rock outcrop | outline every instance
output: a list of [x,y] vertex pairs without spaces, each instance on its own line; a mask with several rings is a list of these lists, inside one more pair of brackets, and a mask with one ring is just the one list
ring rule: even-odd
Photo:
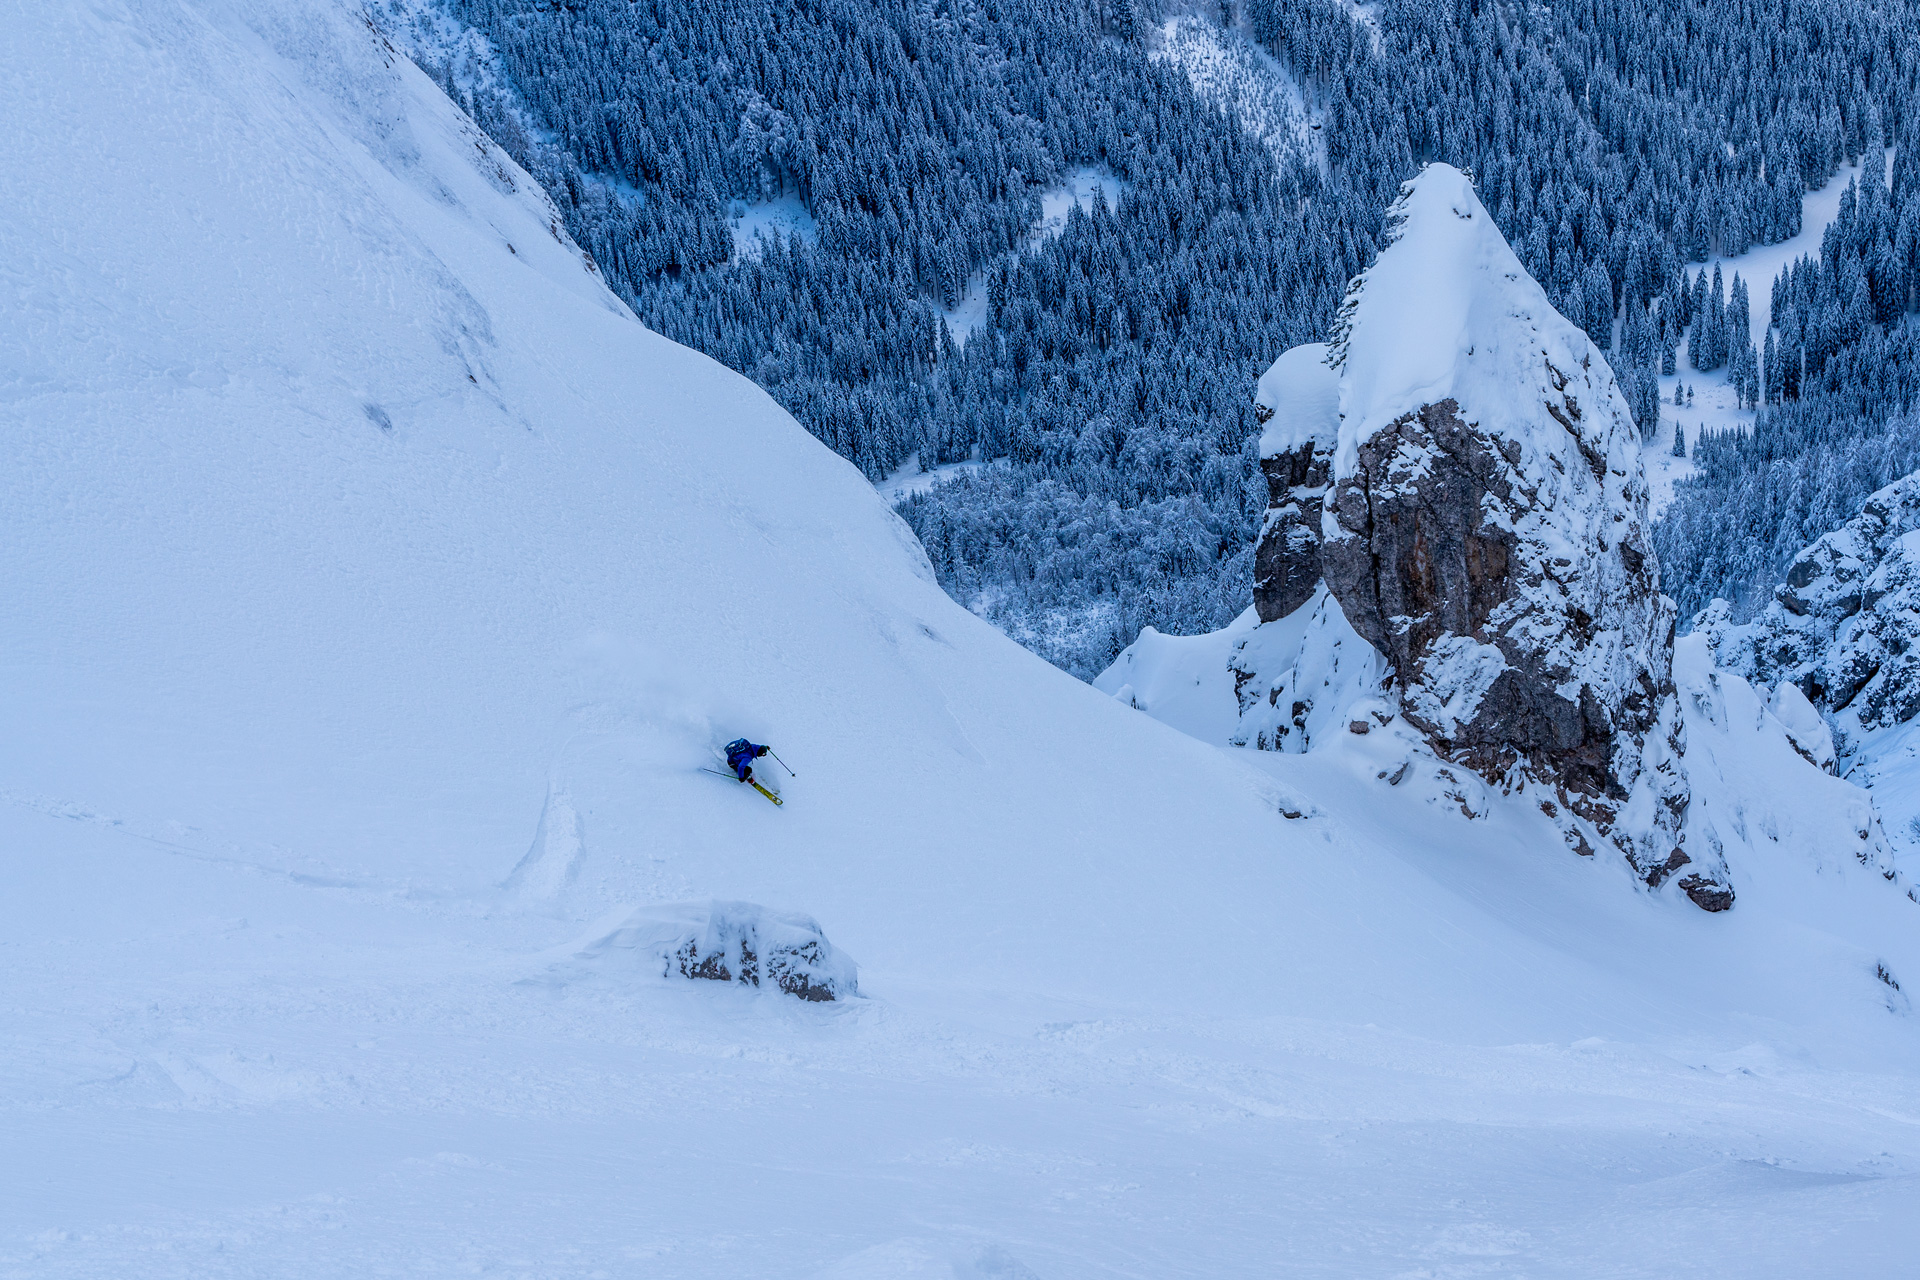
[[1835,748],[1845,757],[1870,733],[1908,723],[1920,715],[1920,473],[1873,493],[1858,516],[1812,543],[1794,559],[1772,602],[1746,625],[1733,625],[1729,606],[1718,600],[1695,620],[1695,629],[1707,635],[1717,663],[1758,683],[1787,682],[1828,718],[1835,732]]
[[1874,492],[1856,516],[1797,555],[1772,600],[1747,623],[1734,624],[1730,606],[1718,600],[1694,619],[1694,633],[1703,637],[1717,666],[1771,690],[1770,708],[1804,758],[1870,791],[1890,841],[1905,859],[1920,857],[1920,473]]
[[1251,607],[1222,630],[1195,636],[1167,636],[1148,626],[1093,682],[1094,687],[1192,736],[1213,743],[1300,754],[1344,735],[1361,704],[1378,705],[1387,668],[1377,652],[1355,633],[1337,604],[1318,583],[1306,602],[1282,618],[1263,622]]
[[1671,673],[1675,606],[1660,592],[1635,426],[1614,375],[1584,333],[1558,314],[1507,245],[1463,173],[1436,163],[1407,185],[1392,212],[1392,242],[1354,285],[1337,324],[1327,363],[1338,378],[1340,422],[1316,558],[1328,588],[1354,627],[1393,666],[1401,714],[1444,756],[1509,789],[1545,788],[1541,804],[1583,854],[1600,838],[1616,846],[1647,885],[1675,881],[1701,908],[1723,910],[1733,899],[1723,863],[1683,850],[1687,789],[1679,758],[1682,733]]
[[1363,704],[1374,704],[1381,695],[1388,668],[1377,650],[1356,634],[1341,608],[1318,580],[1307,599],[1285,617],[1254,627],[1229,650],[1228,663],[1239,714],[1230,744],[1301,755],[1348,729]]
[[1256,546],[1254,600],[1260,622],[1269,623],[1288,616],[1310,599],[1321,581],[1319,550],[1322,512],[1339,425],[1337,376],[1328,365],[1326,344],[1308,344],[1285,351],[1259,380],[1255,401],[1255,417],[1264,425],[1260,445],[1261,465],[1269,491],[1269,508]]

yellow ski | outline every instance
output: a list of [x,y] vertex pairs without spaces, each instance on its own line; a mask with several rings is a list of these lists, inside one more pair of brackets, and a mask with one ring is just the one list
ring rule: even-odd
[[[745,782],[777,806],[783,805],[783,799],[776,793],[766,788],[756,781],[749,779]],[[743,781],[730,771],[722,771],[718,769],[702,767],[702,771],[732,781]]]

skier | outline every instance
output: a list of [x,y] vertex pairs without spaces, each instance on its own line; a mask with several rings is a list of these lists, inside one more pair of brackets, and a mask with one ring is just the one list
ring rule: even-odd
[[742,783],[753,783],[752,761],[770,753],[770,747],[754,744],[742,737],[727,744],[724,750],[727,762]]

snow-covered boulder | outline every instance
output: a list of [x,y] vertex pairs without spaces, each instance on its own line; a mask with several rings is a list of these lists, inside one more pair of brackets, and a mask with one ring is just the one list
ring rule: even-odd
[[1831,727],[1796,685],[1782,680],[1769,700],[1769,708],[1782,727],[1793,747],[1810,763],[1827,772],[1834,772],[1836,764],[1836,751]]
[[1260,622],[1268,624],[1295,612],[1313,594],[1320,581],[1319,545],[1323,503],[1339,424],[1338,379],[1327,363],[1328,346],[1317,343],[1294,347],[1281,355],[1258,380],[1255,401],[1255,417],[1264,425],[1260,443],[1261,466],[1269,489],[1269,506],[1256,547],[1254,600]]
[[661,977],[718,981],[756,987],[771,986],[806,1001],[831,1001],[858,995],[856,962],[832,946],[816,922],[806,915],[774,911],[750,902],[702,901],[647,905],[578,946],[563,967],[597,970],[625,967]]
[[1614,374],[1583,332],[1556,311],[1506,243],[1463,172],[1435,163],[1406,185],[1391,213],[1391,243],[1352,288],[1337,321],[1328,363],[1339,379],[1339,428],[1318,556],[1328,587],[1357,631],[1393,664],[1401,712],[1442,754],[1505,786],[1548,783],[1558,798],[1544,803],[1583,854],[1601,837],[1619,848],[1642,880],[1654,887],[1685,867],[1688,896],[1710,911],[1731,903],[1725,868],[1716,857],[1682,850],[1686,787],[1671,672],[1674,605],[1660,592],[1636,430]]

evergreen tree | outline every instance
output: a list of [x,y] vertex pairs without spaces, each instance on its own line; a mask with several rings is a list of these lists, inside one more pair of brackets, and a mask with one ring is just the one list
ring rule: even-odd
[[[1575,0],[1553,5],[1383,0],[1366,24],[1344,0],[1244,0],[1234,16],[1316,103],[1319,149],[1261,142],[1148,47],[1152,15],[1121,0],[445,0],[485,41],[417,44],[423,64],[552,195],[567,229],[647,324],[752,376],[824,442],[876,478],[913,456],[930,466],[974,456],[992,465],[904,505],[949,591],[1058,663],[1089,675],[1143,622],[1177,633],[1217,626],[1242,609],[1264,498],[1248,391],[1261,368],[1285,347],[1324,336],[1349,279],[1372,259],[1397,187],[1429,158],[1469,168],[1502,230],[1557,304],[1610,350],[1616,313],[1623,351],[1610,355],[1645,427],[1646,383],[1683,341],[1703,372],[1738,361],[1748,400],[1765,398],[1740,320],[1708,315],[1709,275],[1679,265],[1797,233],[1802,199],[1880,127],[1903,139],[1919,82],[1908,0],[1760,0],[1737,6],[1645,0]],[[1920,245],[1910,148],[1898,148],[1893,186],[1870,183],[1843,203],[1844,236],[1774,283],[1778,430],[1804,408],[1802,452],[1843,453],[1900,407]],[[1684,600],[1770,560],[1746,547],[1775,499],[1736,493],[1774,435],[1694,443],[1703,479],[1683,489],[1674,512],[1714,507],[1703,557],[1674,554],[1664,579]],[[1110,176],[1109,200],[1081,208],[1056,235],[1034,236],[1041,200],[1089,169]],[[777,195],[806,209],[808,230],[737,245],[733,214]],[[953,304],[975,289],[985,317],[963,330]],[[403,24],[418,6],[371,0],[376,18]]]

